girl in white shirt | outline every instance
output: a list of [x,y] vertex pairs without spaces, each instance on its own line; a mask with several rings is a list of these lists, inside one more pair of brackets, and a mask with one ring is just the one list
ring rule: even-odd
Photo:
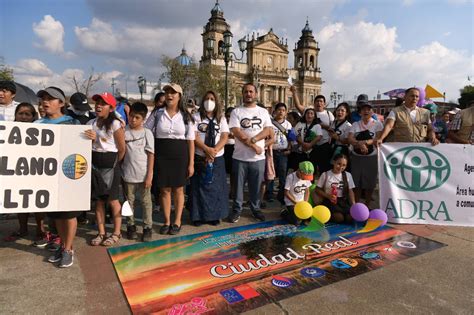
[[[164,234],[176,235],[180,232],[182,215],[184,204],[184,187],[188,178],[194,174],[194,150],[195,130],[194,119],[186,110],[182,100],[183,90],[178,84],[172,83],[164,87],[166,105],[147,120],[145,127],[150,129],[154,132],[155,140],[155,162],[157,174],[157,178],[156,183],[160,190],[160,201],[164,214],[165,224],[160,228],[159,233]],[[171,224],[171,196],[173,193],[176,215],[173,224]]]
[[348,161],[348,156],[341,154],[339,154],[334,157],[334,162],[332,170],[322,173],[315,189],[312,193],[312,199],[317,200],[317,195],[323,199],[322,204],[329,208],[331,212],[331,222],[340,223],[344,222],[349,223],[353,220],[352,219],[349,211],[351,206],[355,203],[355,200],[353,190],[355,187],[351,174],[345,171]]
[[[103,187],[103,193],[95,193],[100,196],[96,203],[96,218],[98,229],[98,234],[95,238],[91,240],[91,245],[96,246],[101,245],[106,246],[110,246],[118,242],[121,237],[121,225],[122,221],[121,210],[121,206],[119,200],[119,188],[121,177],[119,163],[123,158],[125,154],[125,140],[124,131],[120,121],[115,114],[116,101],[113,95],[105,93],[92,96],[95,103],[96,118],[89,121],[87,124],[92,126],[92,130],[87,130],[86,135],[93,141],[92,148],[92,162],[95,168],[102,174],[103,178],[107,185],[107,188]],[[108,237],[106,237],[105,222],[105,203],[108,202],[112,211],[114,227],[113,233]]]

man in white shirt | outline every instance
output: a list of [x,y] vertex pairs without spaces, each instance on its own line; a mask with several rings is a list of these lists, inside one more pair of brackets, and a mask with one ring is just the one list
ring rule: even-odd
[[258,107],[256,102],[257,96],[256,88],[253,84],[247,83],[242,88],[243,99],[244,105],[232,111],[229,123],[229,127],[235,138],[235,144],[233,156],[233,171],[235,178],[235,185],[236,191],[231,213],[228,220],[233,224],[239,221],[242,210],[244,185],[247,180],[248,183],[249,194],[250,200],[250,207],[254,217],[260,221],[264,221],[265,217],[260,210],[260,186],[264,179],[265,163],[264,145],[265,139],[273,130],[270,116],[267,111],[263,108]]
[[19,103],[13,100],[15,96],[16,92],[16,86],[13,81],[3,80],[5,81],[0,81],[0,121],[15,121],[15,108]]

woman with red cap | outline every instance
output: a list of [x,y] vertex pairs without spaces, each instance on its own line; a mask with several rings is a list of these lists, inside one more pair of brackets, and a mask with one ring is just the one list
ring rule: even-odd
[[[93,95],[92,99],[96,102],[95,108],[96,118],[86,123],[92,126],[92,129],[86,131],[86,135],[93,141],[92,148],[92,162],[93,166],[101,176],[104,187],[96,187],[95,194],[97,198],[96,205],[96,218],[98,229],[98,233],[96,237],[91,240],[91,246],[99,246],[97,245],[109,246],[118,243],[121,237],[121,206],[119,202],[119,186],[121,177],[119,163],[123,158],[125,154],[125,143],[124,130],[120,121],[114,113],[116,101],[113,95],[109,93]],[[105,228],[105,203],[108,202],[112,211],[114,227],[113,233],[107,238]]]

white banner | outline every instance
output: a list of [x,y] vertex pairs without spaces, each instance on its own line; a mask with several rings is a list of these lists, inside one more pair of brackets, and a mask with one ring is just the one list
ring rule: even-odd
[[424,224],[466,226],[474,226],[474,146],[470,145],[450,144],[440,144],[434,147],[427,143],[387,143],[382,145],[378,158],[380,195],[380,208],[386,211],[390,222],[395,223]]
[[0,213],[17,213],[90,210],[91,160],[91,141],[84,136],[84,131],[91,128],[90,126],[23,123],[0,121]]

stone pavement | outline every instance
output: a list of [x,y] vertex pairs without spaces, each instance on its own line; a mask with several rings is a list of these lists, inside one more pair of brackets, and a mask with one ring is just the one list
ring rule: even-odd
[[[408,313],[437,314],[474,314],[474,267],[474,228],[437,226],[394,225],[399,229],[447,244],[446,247],[418,256],[342,281],[250,311],[249,314],[313,314],[320,313],[343,314],[404,314]],[[130,314],[129,308],[105,247],[91,247],[86,244],[96,233],[93,226],[80,226],[75,243],[75,262],[71,268],[61,269],[46,261],[50,253],[32,246],[34,230],[34,222],[30,221],[30,237],[12,243],[3,241],[4,237],[17,228],[17,221],[14,218],[0,221],[0,314]],[[182,234],[191,234],[208,230],[228,228],[235,225],[224,223],[217,227],[206,225],[199,227],[183,225]],[[264,212],[268,219],[277,219],[279,214],[279,206],[272,202]],[[247,209],[237,225],[245,225],[255,222]],[[154,233],[154,239],[169,237]],[[124,240],[120,244],[130,244],[132,241]],[[159,215],[155,214],[154,220],[159,220]]]

